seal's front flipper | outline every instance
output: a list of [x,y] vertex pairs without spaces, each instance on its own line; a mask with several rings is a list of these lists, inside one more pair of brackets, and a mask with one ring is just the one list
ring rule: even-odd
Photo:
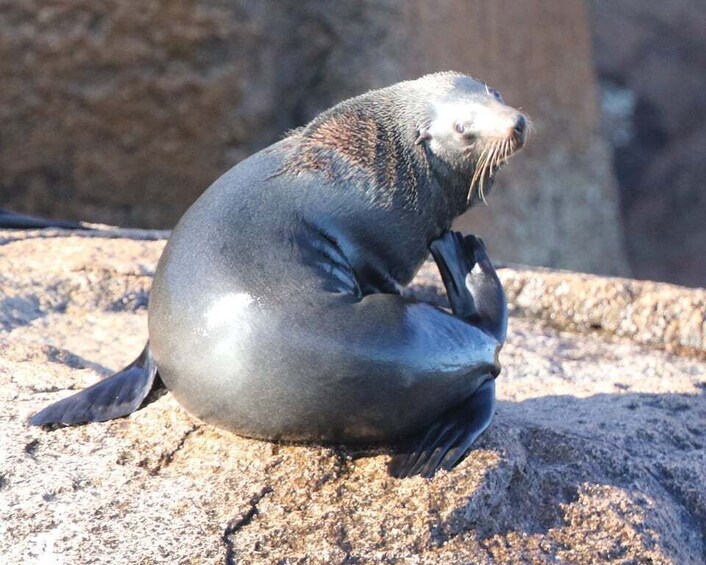
[[465,458],[471,446],[489,425],[495,410],[495,379],[489,374],[488,379],[473,395],[457,406],[443,414],[426,432],[415,439],[408,450],[393,457],[389,467],[390,472],[393,476],[401,478],[417,475],[430,478],[440,469],[450,470]]
[[79,229],[90,229],[78,222],[63,220],[56,220],[43,218],[12,212],[5,209],[0,209],[0,229],[39,229],[48,228]]
[[480,327],[495,337],[500,343],[504,342],[507,333],[508,317],[507,301],[502,284],[490,260],[482,240],[475,236],[469,235],[464,237],[464,243],[468,252],[473,254],[475,264],[466,277],[466,284],[475,302]]
[[466,286],[466,278],[476,264],[473,253],[469,253],[462,234],[452,231],[446,231],[437,239],[431,242],[429,249],[436,263],[446,290],[448,299],[454,315],[470,323],[477,324],[478,314],[474,299]]
[[431,243],[430,250],[440,272],[447,294],[454,315],[492,335],[502,344],[506,336],[508,315],[506,299],[502,285],[491,263],[481,239],[471,235],[463,237],[459,232],[447,231]]
[[164,387],[157,373],[157,368],[148,344],[136,360],[119,372],[73,395],[46,407],[31,418],[30,425],[63,424],[67,425],[110,420],[128,415],[138,409],[151,391]]

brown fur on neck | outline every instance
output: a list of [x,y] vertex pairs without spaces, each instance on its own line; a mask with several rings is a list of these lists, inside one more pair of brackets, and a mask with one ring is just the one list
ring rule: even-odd
[[293,143],[293,151],[277,173],[296,175],[306,172],[321,172],[330,180],[342,183],[362,183],[375,186],[378,195],[376,201],[389,203],[393,192],[403,186],[405,206],[417,207],[418,172],[413,165],[413,153],[420,149],[401,139],[400,132],[395,129],[400,124],[386,123],[377,116],[371,115],[356,108],[342,108],[336,112],[329,113],[315,120],[306,127],[291,133],[290,138]]
[[321,171],[331,178],[338,176],[333,173],[336,168],[354,171],[374,178],[375,162],[379,137],[379,127],[374,119],[357,112],[346,113],[342,112],[317,123],[313,123],[307,128],[295,131],[290,137],[297,143],[293,154],[282,167],[281,173],[297,174],[307,171]]
[[380,129],[373,118],[357,113],[343,113],[333,116],[327,120],[315,125],[302,139],[303,151],[309,153],[328,150],[334,152],[350,166],[358,167],[371,172],[375,162],[376,149],[379,139]]

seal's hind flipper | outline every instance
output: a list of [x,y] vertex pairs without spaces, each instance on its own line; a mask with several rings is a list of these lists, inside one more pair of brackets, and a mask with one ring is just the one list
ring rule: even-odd
[[489,379],[470,397],[460,404],[445,413],[422,435],[414,439],[409,449],[394,456],[388,469],[393,476],[401,478],[417,475],[430,478],[440,469],[450,470],[465,458],[471,446],[489,425],[495,410],[495,380],[489,374]]
[[78,222],[63,220],[56,220],[38,217],[12,212],[8,210],[0,208],[0,229],[35,229],[52,228],[75,229],[90,229]]
[[67,425],[110,420],[128,415],[138,409],[151,391],[164,386],[157,374],[157,368],[148,344],[136,360],[119,372],[73,395],[46,407],[30,419],[30,425],[63,424]]

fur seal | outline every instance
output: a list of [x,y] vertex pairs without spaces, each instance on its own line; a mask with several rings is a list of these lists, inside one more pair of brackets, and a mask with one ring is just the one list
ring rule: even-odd
[[[178,222],[158,264],[149,305],[149,343],[136,361],[112,377],[42,410],[32,418],[31,424],[69,424],[118,418],[138,409],[150,391],[164,383],[186,409],[206,421],[244,436],[274,440],[314,442],[391,442],[421,433],[413,447],[393,459],[393,474],[433,476],[437,469],[454,467],[489,424],[494,410],[498,355],[506,335],[507,311],[504,292],[480,239],[449,231],[453,219],[486,196],[496,170],[525,143],[528,120],[485,84],[460,73],[436,73],[367,93],[338,104],[288,136],[233,167],[205,191]],[[430,252],[437,263],[449,296],[452,313],[401,295]]]

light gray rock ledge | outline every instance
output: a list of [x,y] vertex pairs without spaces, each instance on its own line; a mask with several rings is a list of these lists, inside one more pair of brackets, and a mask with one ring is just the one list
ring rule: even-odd
[[[706,531],[706,364],[704,360],[704,291],[659,284],[532,269],[503,269],[501,274],[514,311],[498,384],[501,403],[493,425],[461,467],[432,479],[393,480],[386,472],[388,451],[278,445],[239,438],[193,419],[167,394],[127,419],[51,431],[27,427],[26,419],[41,407],[91,383],[135,357],[146,337],[146,302],[155,265],[164,243],[164,232],[47,232],[0,232],[0,553],[3,563],[551,563],[703,563]],[[432,264],[426,265],[411,290],[426,300],[444,303]]]

